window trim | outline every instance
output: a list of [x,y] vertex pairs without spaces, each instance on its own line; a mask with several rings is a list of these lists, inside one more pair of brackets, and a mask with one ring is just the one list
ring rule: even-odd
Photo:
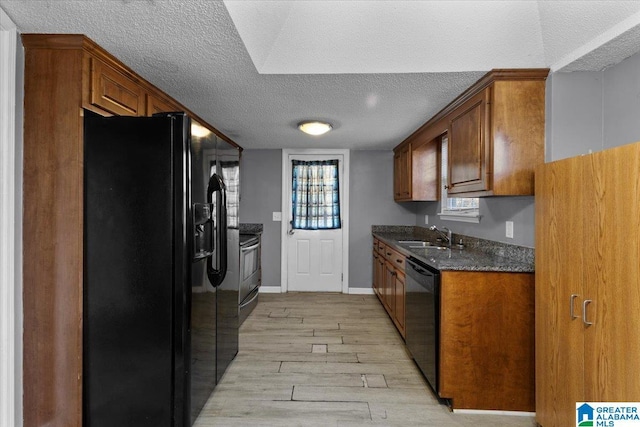
[[15,25],[7,15],[0,8],[0,103],[2,107],[0,111],[0,179],[3,189],[0,193],[0,236],[0,281],[3,285],[0,289],[0,347],[4,349],[0,354],[0,409],[0,425],[15,425],[22,422],[21,402],[15,398],[22,395],[22,379],[20,365],[18,358],[22,350],[21,337],[16,331],[16,327],[20,327],[21,319],[16,319],[17,314],[21,316],[21,309],[19,305],[21,280],[19,263],[21,250],[16,235],[16,226],[21,227],[20,220],[16,213],[16,203],[19,202],[20,194],[16,189],[16,184],[20,184],[16,175],[16,117],[16,92],[17,30]]
[[447,177],[448,159],[444,157],[448,155],[448,139],[446,134],[440,138],[441,148],[441,185],[440,206],[440,210],[437,214],[441,220],[471,223],[480,223],[481,218],[479,204],[477,208],[471,208],[449,209],[446,207],[449,199],[453,199],[455,197],[449,197],[447,189],[448,185]]

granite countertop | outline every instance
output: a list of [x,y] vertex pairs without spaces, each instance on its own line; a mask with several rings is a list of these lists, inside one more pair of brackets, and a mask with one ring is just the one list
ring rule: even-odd
[[372,226],[372,234],[384,243],[406,256],[413,257],[426,264],[439,270],[475,271],[514,272],[534,272],[534,249],[490,241],[473,237],[454,234],[453,241],[458,242],[461,238],[465,246],[463,249],[457,249],[455,243],[451,249],[419,248],[409,248],[398,243],[401,240],[427,240],[435,242],[437,235],[433,232],[421,227],[403,226],[398,227],[388,226]]
[[240,223],[239,227],[240,237],[240,244],[241,246],[245,245],[254,240],[257,236],[261,236],[263,232],[263,224],[251,223]]
[[239,230],[240,234],[257,235],[262,234],[263,232],[263,224],[259,223],[240,223],[239,228]]

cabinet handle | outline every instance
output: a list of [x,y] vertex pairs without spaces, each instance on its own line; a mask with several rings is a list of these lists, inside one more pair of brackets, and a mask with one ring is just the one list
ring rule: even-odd
[[588,326],[591,325],[593,325],[593,322],[591,322],[587,321],[587,305],[591,303],[593,301],[591,300],[584,300],[583,305],[583,323]]
[[444,185],[444,189],[449,189],[452,188],[448,185]]
[[398,259],[394,260],[398,263],[402,263],[402,260]]
[[570,315],[572,320],[577,318],[579,317],[574,314],[574,304],[575,298],[576,298],[580,295],[575,294],[571,294],[570,299]]

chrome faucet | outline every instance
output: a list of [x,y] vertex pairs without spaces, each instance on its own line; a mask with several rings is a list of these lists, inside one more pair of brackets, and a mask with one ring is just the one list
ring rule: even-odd
[[452,239],[452,231],[448,228],[443,226],[443,230],[446,230],[446,234],[442,231],[438,229],[435,225],[432,225],[429,229],[429,230],[437,232],[442,238],[444,238],[449,247],[451,247]]

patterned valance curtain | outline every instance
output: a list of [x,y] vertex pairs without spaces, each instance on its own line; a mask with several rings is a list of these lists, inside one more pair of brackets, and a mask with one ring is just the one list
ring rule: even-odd
[[292,160],[292,203],[293,215],[292,228],[297,229],[313,230],[324,229],[337,229],[341,228],[340,212],[338,160],[306,161]]

